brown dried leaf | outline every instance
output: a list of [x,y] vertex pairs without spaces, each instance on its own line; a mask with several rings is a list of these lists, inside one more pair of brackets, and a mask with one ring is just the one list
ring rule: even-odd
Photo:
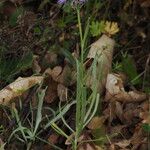
[[33,58],[32,68],[35,73],[40,73],[41,69],[41,68],[38,61],[39,57],[35,55]]
[[48,137],[48,141],[52,144],[57,144],[58,142],[59,135],[58,135],[54,133],[52,134]]
[[129,140],[123,140],[114,144],[120,147],[120,148],[124,149],[128,146],[129,146],[131,141]]
[[[98,89],[98,90],[101,94],[104,89],[106,81],[107,75],[111,70],[112,62],[113,51],[115,43],[115,41],[107,36],[106,35],[102,35],[101,38],[92,44],[91,48],[87,57],[91,59],[96,57],[97,54],[98,58],[97,73],[97,80],[102,79],[101,81],[97,81],[99,82]],[[87,71],[89,75],[87,79],[87,85],[90,89],[92,87],[93,83],[93,79],[92,74],[90,70]]]
[[60,100],[60,101],[65,102],[63,101],[67,101],[68,89],[69,88],[67,88],[63,85],[62,84],[58,84],[57,87],[57,93]]
[[122,130],[127,126],[125,125],[116,125],[118,126],[111,127],[110,132],[111,135],[115,135],[116,133],[116,135],[122,133]]
[[44,57],[44,63],[47,65],[56,65],[57,63],[57,54],[53,52],[47,52],[45,56]]
[[101,150],[97,148],[99,147],[96,147],[96,146],[89,143],[85,143],[84,145],[80,146],[79,146],[77,150],[97,150]]
[[144,93],[136,91],[132,91],[126,92],[123,86],[123,82],[120,76],[116,74],[108,74],[107,78],[106,87],[106,91],[107,89],[106,93],[105,100],[108,100],[124,102],[137,102],[144,101],[147,97],[148,96]]
[[[94,144],[96,143],[92,142],[91,138],[88,132],[85,132],[85,133],[81,135],[78,142],[79,142],[78,147],[78,149],[76,150],[104,150],[102,148]],[[86,142],[87,140],[91,140],[91,142]]]
[[52,73],[52,69],[51,68],[47,68],[44,72],[43,74],[46,76],[51,76]]
[[140,149],[140,146],[143,144],[141,143],[146,143],[147,142],[147,138],[145,136],[147,135],[144,135],[144,132],[142,128],[141,124],[138,124],[135,129],[134,132],[134,133],[130,140],[133,146],[132,150],[133,148],[133,150],[138,149]]
[[42,76],[34,76],[30,77],[22,78],[20,77],[12,83],[10,84],[0,91],[0,104],[6,105],[13,99],[21,95],[27,90],[36,84],[40,84],[42,82],[43,78]]
[[150,124],[150,114],[147,110],[147,112],[141,112],[140,114],[140,118],[144,120],[141,122],[145,123]]
[[150,6],[150,0],[139,0],[140,2],[141,7],[145,8],[149,8]]
[[[89,134],[89,132],[85,132],[79,137],[78,142],[78,149],[76,150],[104,150],[102,148],[98,146],[93,143]],[[71,141],[73,141],[75,137],[75,133],[73,133],[73,135],[72,133],[66,141],[65,144],[67,145],[71,145]],[[91,140],[91,142],[86,142],[87,140]]]
[[88,128],[94,130],[92,129],[96,129],[101,128],[105,120],[105,117],[104,116],[100,117],[96,116],[97,117],[93,117],[89,124],[87,126]]
[[124,120],[123,119],[124,123],[128,123],[126,124],[130,123],[129,124],[131,123],[131,119],[132,121],[134,117],[139,117],[139,116],[141,109],[136,107],[138,106],[136,104],[135,107],[133,103],[128,103],[130,104],[126,105],[126,109],[125,107],[123,116]]
[[65,86],[69,86],[75,83],[76,79],[75,78],[75,71],[71,69],[67,64],[63,69],[61,66],[57,66],[52,69],[49,68],[45,70],[44,74],[47,75],[51,76],[53,80]]
[[62,69],[64,70],[61,70],[60,66],[58,69],[57,67],[57,72],[55,67],[55,77],[53,74],[54,74],[52,69],[52,76],[52,77],[55,81],[64,85],[64,86],[68,86],[72,85],[75,81],[74,77],[74,73],[72,69],[67,65]]
[[58,66],[54,67],[51,73],[51,75],[53,79],[53,80],[57,81],[58,80],[58,76],[62,73],[62,67],[61,66]]
[[116,101],[115,104],[115,109],[116,107],[115,112],[117,117],[123,122],[124,120],[123,113],[123,109],[121,103],[120,103]]
[[123,112],[121,104],[115,101],[111,101],[109,104],[109,106],[106,110],[105,108],[104,114],[109,118],[109,124],[111,124],[112,120],[117,118],[121,119],[119,120],[123,122],[124,118],[123,117]]
[[57,87],[58,83],[51,78],[49,78],[47,82],[46,80],[47,83],[46,83],[48,86],[47,90],[46,90],[44,102],[45,101],[48,103],[52,103],[55,99],[56,101],[57,96],[58,98],[57,91]]

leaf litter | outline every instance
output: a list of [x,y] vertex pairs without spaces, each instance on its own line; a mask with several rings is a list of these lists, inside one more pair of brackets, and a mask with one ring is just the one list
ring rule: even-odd
[[[91,60],[97,56],[97,70],[101,70],[97,76],[97,80],[102,77],[103,77],[99,83],[99,91],[102,97],[102,115],[93,117],[93,118],[87,126],[80,137],[78,143],[78,150],[101,150],[106,149],[115,150],[120,149],[125,150],[136,149],[147,150],[147,133],[143,129],[143,124],[150,124],[149,111],[149,103],[147,103],[149,95],[144,92],[139,91],[134,88],[126,89],[126,76],[121,72],[114,72],[112,69],[112,61],[116,42],[112,36],[120,30],[117,22],[105,21],[106,25],[103,32],[103,35],[91,45],[87,58]],[[40,52],[45,49],[42,44],[47,40],[46,38],[39,41],[33,36],[33,28],[36,24],[37,16],[35,12],[29,11],[19,16],[22,18],[17,17],[17,23],[19,22],[18,26],[24,34],[19,34],[24,37],[26,37],[30,47],[35,48],[36,55],[34,55],[32,67],[32,71],[37,74],[43,73],[43,76],[32,76],[20,78],[11,83],[0,91],[0,104],[7,105],[14,99],[21,96],[25,92],[35,85],[43,82],[47,88],[44,100],[45,106],[49,106],[57,101],[67,103],[69,98],[70,87],[74,95],[74,88],[76,81],[76,70],[68,63],[67,58],[63,58],[62,64],[58,60],[59,55],[58,53],[46,51],[46,52],[42,57],[44,64],[41,63]],[[9,17],[11,13],[16,11],[16,7],[15,4],[22,4],[22,0],[18,0],[14,1],[11,1],[12,3],[6,6],[2,13]],[[51,143],[55,144],[64,143],[65,140],[60,136],[52,132],[53,133],[46,138]],[[96,136],[94,132],[91,132],[94,130],[101,134],[98,129],[102,128],[104,125],[105,139],[99,140],[104,144],[99,144],[94,141]],[[90,71],[90,67],[86,70],[88,75],[87,80],[87,85],[90,89],[93,83],[93,78]],[[147,37],[144,30],[139,31],[140,28],[136,27],[137,33],[144,41]],[[149,2],[146,0],[137,2],[144,8],[149,7]],[[129,0],[124,7],[124,11],[127,11],[130,6],[134,4]],[[126,23],[131,27],[133,26],[133,20],[128,20],[128,15],[127,18],[123,18]],[[66,34],[62,33],[63,37],[59,42],[64,42]],[[123,33],[120,39],[124,37],[127,41],[127,33]],[[17,48],[21,46],[17,42],[13,45]],[[66,144],[68,150],[71,149],[69,145],[72,143],[67,139],[70,144]],[[34,38],[37,40],[35,45],[32,45]],[[74,116],[69,111],[68,118]],[[74,137],[74,135],[70,135],[71,141]],[[1,139],[1,144],[6,144]],[[126,41],[122,41],[119,43],[126,43]],[[51,146],[46,149],[53,149]],[[7,8],[11,8],[10,13]]]

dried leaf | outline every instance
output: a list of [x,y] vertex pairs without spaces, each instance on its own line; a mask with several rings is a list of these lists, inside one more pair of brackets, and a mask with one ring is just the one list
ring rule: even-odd
[[[102,148],[94,144],[96,143],[92,142],[91,138],[89,134],[89,133],[86,132],[80,136],[79,140],[78,149],[76,150],[104,150]],[[84,142],[88,140],[91,140],[91,142]]]
[[54,67],[51,73],[51,75],[53,79],[53,80],[57,81],[58,76],[62,73],[62,67],[61,66],[57,66],[55,67]]
[[56,101],[57,96],[58,98],[57,91],[57,87],[58,83],[55,81],[50,77],[49,77],[46,82],[46,84],[48,87],[46,91],[44,101],[48,102],[46,103],[52,103],[55,99]]
[[150,114],[147,110],[147,112],[141,112],[140,114],[140,118],[142,118],[144,120],[141,122],[145,123],[150,124]]
[[74,77],[74,73],[72,69],[67,65],[63,68],[63,71],[61,67],[57,68],[57,69],[56,71],[56,66],[52,71],[52,76],[53,80],[54,80],[59,83],[63,84],[64,86],[68,86],[72,85],[75,81]]
[[140,3],[141,7],[145,8],[149,8],[150,6],[150,1],[148,0],[140,0]]
[[94,130],[92,129],[96,129],[101,128],[105,120],[105,117],[104,116],[100,117],[97,116],[93,118],[92,119],[90,122],[87,126],[88,128]]
[[115,135],[116,134],[117,135],[123,132],[121,131],[127,126],[125,125],[116,125],[118,126],[111,127],[110,133],[111,135]]
[[131,140],[131,144],[133,145],[133,149],[139,149],[139,148],[141,144],[146,142],[147,140],[147,138],[145,138],[143,129],[142,129],[141,125],[137,125],[134,131],[134,133],[130,140]]
[[124,120],[123,113],[123,109],[121,103],[120,103],[116,101],[115,104],[115,108],[116,108],[115,112],[117,117],[123,122]]
[[[107,75],[111,70],[112,60],[113,51],[115,43],[115,41],[107,36],[106,35],[102,35],[102,37],[100,39],[93,43],[89,52],[87,58],[95,58],[97,54],[98,58],[97,71],[97,79],[99,83],[98,88],[98,90],[101,94],[104,89],[106,81]],[[91,72],[90,69],[87,72],[88,76],[87,81],[87,83],[86,83],[89,88],[91,88],[93,84],[93,77]]]
[[58,84],[57,87],[57,93],[60,100],[60,101],[65,102],[63,101],[67,101],[68,89],[69,88],[67,88],[63,85],[62,84]]
[[30,77],[22,78],[20,77],[12,83],[10,84],[0,91],[0,104],[7,105],[10,101],[11,100],[21,95],[27,90],[36,84],[40,84],[42,82],[43,78],[42,76],[34,76]]
[[58,135],[54,133],[52,134],[48,137],[48,141],[52,144],[54,144],[58,143],[58,141],[59,135]]
[[84,145],[80,146],[79,146],[77,150],[96,150],[95,146],[94,146],[89,143],[85,143]]
[[34,57],[33,55],[33,60],[32,67],[34,72],[36,73],[40,73],[41,69],[41,68],[38,61],[39,57],[35,55]]
[[130,140],[123,140],[114,144],[120,147],[120,148],[124,149],[128,146],[130,145]]
[[44,57],[44,64],[47,65],[56,65],[57,63],[57,54],[53,52],[47,52],[45,56]]
[[123,119],[124,123],[129,124],[131,123],[131,119],[133,123],[133,119],[139,117],[139,115],[141,111],[141,109],[137,107],[138,106],[134,103],[128,103],[130,104],[126,104],[123,115],[124,121]]
[[108,74],[107,78],[106,87],[106,91],[107,89],[106,93],[105,100],[110,100],[114,101],[112,100],[123,102],[137,102],[144,101],[147,97],[148,96],[144,93],[136,91],[132,91],[126,92],[123,86],[123,82],[120,76],[116,74]]
[[53,80],[65,86],[69,86],[75,83],[76,80],[75,75],[75,71],[71,69],[67,64],[63,69],[61,66],[57,66],[52,69],[49,68],[45,70],[44,74],[47,75],[51,76]]

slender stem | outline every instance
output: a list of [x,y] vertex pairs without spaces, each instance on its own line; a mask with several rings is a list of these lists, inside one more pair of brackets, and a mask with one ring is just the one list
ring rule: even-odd
[[77,86],[78,84],[77,89],[77,93],[78,91],[76,99],[77,100],[76,109],[76,128],[75,137],[73,149],[76,150],[77,148],[77,142],[81,132],[82,128],[82,119],[81,121],[82,117],[81,112],[84,106],[81,105],[83,105],[82,103],[83,97],[83,93],[82,89],[83,91],[84,81],[84,55],[83,57],[84,53],[84,42],[82,28],[81,21],[80,12],[80,8],[75,9],[77,10],[77,16],[79,31],[80,37],[81,53],[81,59],[79,63],[78,62],[77,60],[77,73],[78,71],[77,79],[77,83],[78,81]]
[[80,38],[81,50],[81,65],[83,62],[83,56],[84,52],[83,51],[84,49],[83,36],[82,28],[81,23],[80,10],[81,9],[77,8],[77,16],[79,29]]

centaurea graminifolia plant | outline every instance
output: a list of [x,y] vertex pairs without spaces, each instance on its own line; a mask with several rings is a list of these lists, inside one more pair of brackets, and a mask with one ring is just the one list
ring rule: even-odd
[[[85,29],[82,28],[81,18],[80,13],[81,8],[86,1],[87,3],[87,0],[57,0],[58,4],[63,5],[67,4],[71,5],[74,10],[76,10],[77,14],[77,18],[79,31],[80,39],[80,47],[81,51],[80,56],[81,54],[80,59],[76,59],[77,77],[76,99],[76,114],[75,131],[69,127],[69,125],[64,121],[66,120],[62,119],[65,125],[72,131],[73,131],[74,136],[74,139],[72,139],[72,148],[73,150],[77,150],[78,144],[78,140],[81,135],[83,130],[95,114],[98,106],[99,100],[99,95],[97,92],[97,82],[96,77],[93,83],[95,86],[95,87],[93,91],[89,97],[87,94],[86,81],[86,77],[84,63],[84,55],[85,45],[87,38],[87,37],[89,30],[89,21],[90,23],[89,19],[86,24]],[[94,71],[93,76],[97,75],[96,74],[96,60],[94,61],[93,73]]]

